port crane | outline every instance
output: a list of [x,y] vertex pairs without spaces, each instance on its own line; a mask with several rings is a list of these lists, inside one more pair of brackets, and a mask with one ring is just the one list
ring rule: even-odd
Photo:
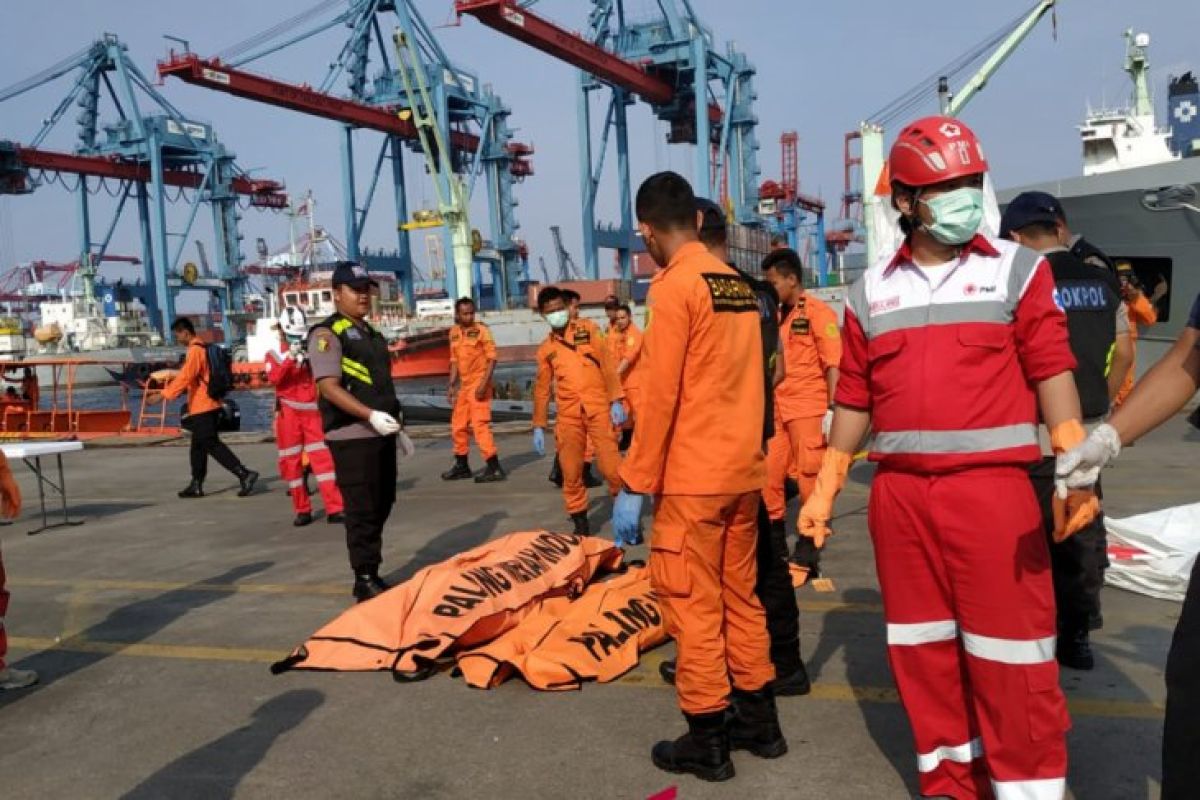
[[[0,92],[0,104],[73,73],[73,85],[27,144],[0,140],[0,194],[23,194],[56,181],[68,186],[75,194],[79,218],[78,251],[81,265],[103,261],[119,221],[130,200],[136,208],[142,245],[146,304],[151,318],[165,333],[174,317],[174,294],[185,287],[179,275],[179,261],[201,205],[210,206],[216,244],[216,276],[200,287],[219,293],[225,313],[242,307],[243,282],[239,271],[243,258],[240,248],[241,201],[258,208],[281,209],[288,202],[281,182],[251,176],[236,165],[235,154],[223,145],[212,126],[188,118],[162,95],[133,62],[124,43],[109,33],[89,46],[41,72]],[[117,184],[115,213],[99,238],[94,235],[91,196],[111,182]],[[73,108],[77,109],[76,139],[73,153],[48,149],[46,139]],[[168,231],[166,208],[168,201],[187,198],[186,223],[181,234]],[[223,315],[226,336],[232,336],[229,312]],[[78,176],[72,186],[62,176]]]
[[[333,121],[342,126],[341,152],[347,256],[396,272],[410,310],[413,306],[413,265],[403,150],[421,148],[419,131],[384,29],[399,28],[417,58],[409,68],[421,71],[454,172],[463,177],[468,197],[473,195],[478,176],[485,178],[490,235],[474,256],[493,266],[492,283],[498,307],[522,296],[527,277],[527,251],[519,238],[514,185],[532,174],[532,147],[515,141],[508,120],[511,112],[479,77],[452,62],[411,0],[350,0],[344,10],[326,19],[321,16],[335,4],[323,3],[208,58],[189,51],[171,54],[157,66],[160,75],[246,99]],[[321,82],[315,86],[270,78],[249,70],[245,66],[342,25],[350,31]],[[373,264],[360,239],[380,182],[390,182],[395,210],[397,249],[394,259]],[[366,191],[361,194],[355,171],[355,132],[370,131],[383,134]],[[449,296],[472,295],[472,285],[454,270],[445,271],[445,289]],[[335,84],[344,76],[348,96],[334,95]],[[453,250],[452,231],[447,227],[445,244]],[[390,178],[380,179],[390,161]],[[373,62],[379,71],[368,79]]]
[[[598,278],[600,248],[617,250],[621,278],[630,279],[633,252],[642,249],[634,231],[629,167],[628,106],[639,100],[648,104],[656,117],[669,125],[668,142],[696,144],[693,182],[698,194],[724,203],[721,187],[727,186],[734,219],[745,225],[762,225],[757,213],[759,169],[753,65],[729,43],[722,52],[687,0],[659,0],[659,17],[637,24],[627,20],[624,0],[592,0],[586,31],[581,34],[565,29],[531,10],[536,0],[456,0],[456,11],[581,70],[578,100],[579,152],[584,263],[588,278]],[[615,138],[620,221],[614,225],[597,225],[596,201],[605,165],[610,137]],[[598,143],[593,137],[592,95],[608,96]]]

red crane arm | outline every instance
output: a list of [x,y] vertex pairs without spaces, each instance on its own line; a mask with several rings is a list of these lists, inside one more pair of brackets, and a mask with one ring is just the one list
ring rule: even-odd
[[[149,165],[132,163],[100,156],[90,156],[19,147],[16,152],[19,163],[27,168],[148,183],[152,179]],[[283,185],[278,181],[237,176],[232,181],[233,189],[239,194],[249,196],[253,205],[270,208],[286,208],[288,198],[282,192]],[[200,187],[204,178],[203,173],[180,170],[165,170],[163,180],[167,185],[194,189]]]

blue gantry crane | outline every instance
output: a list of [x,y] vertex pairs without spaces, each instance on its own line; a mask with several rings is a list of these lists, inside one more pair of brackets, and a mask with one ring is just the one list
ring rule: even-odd
[[[697,193],[728,205],[736,222],[760,227],[764,221],[757,215],[759,170],[757,156],[754,67],[729,43],[722,52],[687,0],[658,0],[659,16],[651,21],[633,23],[626,18],[624,0],[592,0],[587,30],[582,36],[554,24],[530,10],[537,0],[456,0],[458,14],[474,16],[484,24],[580,69],[579,123],[584,259],[588,277],[598,278],[599,247],[617,250],[621,277],[630,278],[632,252],[639,248],[633,227],[629,159],[627,109],[637,98],[649,104],[655,116],[669,125],[668,142],[696,144],[694,177]],[[616,225],[597,226],[594,207],[604,169],[610,136],[615,137],[620,220]],[[593,138],[592,95],[608,92],[599,142]]]
[[[514,183],[532,174],[532,147],[516,142],[508,122],[510,110],[477,76],[452,62],[410,0],[328,0],[209,59],[185,51],[159,64],[159,74],[241,97],[339,122],[343,126],[342,153],[347,250],[352,258],[364,255],[361,237],[386,161],[390,161],[390,176],[398,231],[397,260],[375,266],[396,270],[409,308],[413,307],[413,277],[408,204],[405,188],[403,150],[421,148],[415,119],[437,119],[442,140],[449,143],[451,169],[462,177],[469,196],[481,174],[486,182],[490,237],[475,236],[474,259],[488,267],[498,307],[522,298],[527,277],[527,250],[518,236]],[[268,78],[243,69],[246,65],[311,38],[339,25],[351,31],[321,82],[311,87]],[[420,107],[424,101],[406,90],[393,57],[393,32],[398,32],[417,55],[408,68],[421,68],[433,108]],[[355,172],[355,132],[361,129],[385,133],[366,192],[360,195]],[[472,294],[472,282],[478,292],[480,281],[456,270],[446,270],[446,292],[451,297]],[[435,169],[431,175],[445,197],[451,194],[450,177]],[[348,96],[333,95],[336,84],[344,75]],[[446,229],[446,251],[453,252],[452,234]]]
[[[174,293],[185,288],[208,289],[220,295],[226,336],[231,337],[230,312],[243,308],[238,198],[248,196],[250,205],[274,209],[286,207],[282,182],[248,177],[235,163],[235,155],[221,143],[210,125],[189,119],[156,90],[129,57],[126,46],[111,33],[47,69],[0,92],[2,103],[74,72],[74,84],[26,146],[9,140],[0,142],[0,194],[26,193],[65,174],[79,176],[75,189],[79,226],[79,257],[84,276],[93,274],[89,267],[103,260],[123,212],[131,198],[136,206],[142,243],[146,300],[151,319],[165,332],[174,316]],[[216,243],[216,278],[204,278],[180,272],[179,261],[201,206],[210,205]],[[91,196],[110,180],[118,184],[116,209],[101,238],[93,236]],[[44,149],[48,135],[76,107],[77,139],[72,153]],[[173,248],[165,214],[167,201],[183,198],[188,204],[186,223]]]

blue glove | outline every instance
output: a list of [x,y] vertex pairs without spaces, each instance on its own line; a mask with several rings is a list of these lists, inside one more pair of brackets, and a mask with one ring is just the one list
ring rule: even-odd
[[545,456],[545,440],[544,429],[539,427],[533,429],[533,447],[538,456]]
[[613,508],[612,521],[614,532],[614,543],[620,547],[639,544],[643,541],[640,530],[640,519],[643,501],[643,495],[622,490],[615,499]]
[[620,427],[624,425],[627,420],[627,415],[622,401],[614,401],[611,405],[610,411],[612,423],[614,427]]

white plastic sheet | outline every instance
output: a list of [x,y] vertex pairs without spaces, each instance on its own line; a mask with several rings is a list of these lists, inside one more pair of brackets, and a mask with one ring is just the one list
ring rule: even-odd
[[1109,568],[1106,575],[1106,584],[1157,598],[1183,602],[1192,566],[1200,550],[1200,503],[1160,510],[1123,519],[1107,518]]

